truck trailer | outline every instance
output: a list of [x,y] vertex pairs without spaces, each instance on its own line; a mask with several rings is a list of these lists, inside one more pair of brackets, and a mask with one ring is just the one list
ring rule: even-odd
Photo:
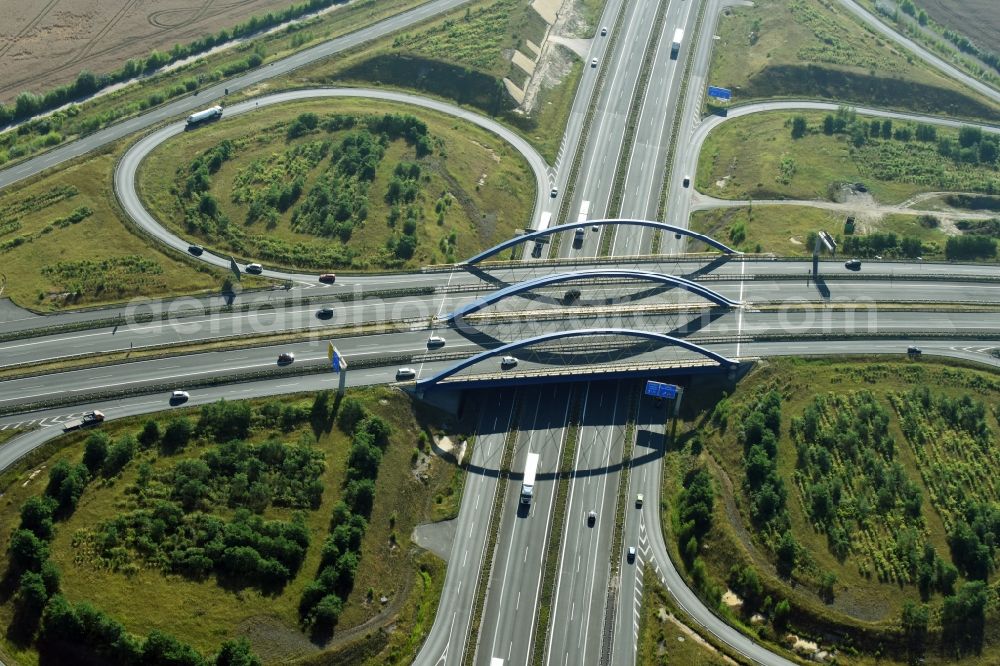
[[527,505],[532,501],[538,463],[540,456],[536,453],[528,453],[523,479],[520,498],[520,503]]
[[223,113],[223,108],[217,105],[195,113],[187,117],[187,127],[189,128],[197,125],[201,123],[221,118]]
[[97,424],[103,422],[105,417],[103,413],[95,410],[90,412],[84,413],[82,417],[70,420],[63,424],[63,430],[66,432]]
[[674,33],[673,39],[671,47],[671,59],[677,59],[679,51],[683,38],[684,34],[684,30],[680,28],[677,28]]

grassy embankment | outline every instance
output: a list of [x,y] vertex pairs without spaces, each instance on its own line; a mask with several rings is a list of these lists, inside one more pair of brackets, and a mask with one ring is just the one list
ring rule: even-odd
[[651,567],[647,567],[643,576],[643,594],[638,637],[636,663],[640,666],[728,666],[734,663],[725,658],[714,648],[678,618],[679,612],[665,588],[657,578],[655,572]]
[[179,256],[160,251],[121,220],[121,213],[112,200],[112,171],[120,145],[77,160],[53,173],[0,191],[0,259],[6,279],[5,295],[23,307],[43,311],[120,302],[129,298],[214,292],[221,288],[225,275]]
[[[189,95],[203,87],[246,70],[248,57],[260,58],[263,64],[356,30],[421,4],[421,0],[360,0],[337,8],[318,17],[302,21],[268,35],[260,35],[247,42],[194,59],[190,62],[139,80],[124,87],[77,104],[25,125],[23,130],[11,130],[0,134],[0,164],[29,156],[47,148],[91,133],[99,128],[128,117],[133,117],[172,99]],[[138,66],[141,71],[146,59],[138,58]]]
[[[286,79],[278,79],[267,83],[272,88],[299,87],[317,84],[378,85],[418,91],[475,108],[511,124],[521,132],[550,163],[554,162],[583,67],[578,56],[559,46],[553,70],[560,73],[558,83],[542,88],[535,109],[527,116],[513,112],[516,102],[505,90],[502,80],[506,76],[522,87],[528,75],[509,58],[515,48],[531,58],[536,54],[525,42],[540,45],[547,25],[530,5],[509,0],[481,0],[459,10],[343,55],[299,70]],[[588,22],[583,36],[590,37],[603,3],[589,0],[583,12]]]
[[[247,442],[255,446],[273,439],[322,454],[322,500],[303,511],[268,503],[259,514],[266,520],[288,521],[297,513],[302,514],[311,539],[301,565],[285,585],[271,589],[210,573],[205,577],[166,572],[153,557],[143,557],[130,540],[108,551],[107,521],[142,507],[160,495],[176,464],[212,455],[218,435],[196,431],[194,440],[173,454],[142,446],[119,474],[89,482],[70,518],[57,522],[49,556],[62,572],[62,593],[73,602],[88,601],[140,635],[159,628],[206,654],[227,637],[246,636],[266,663],[310,654],[310,662],[360,663],[358,655],[384,663],[410,663],[432,621],[445,570],[441,561],[408,545],[413,527],[419,522],[454,517],[451,497],[460,490],[461,475],[452,464],[430,454],[428,439],[445,431],[454,434],[460,426],[395,392],[382,388],[349,392],[370,413],[381,417],[392,430],[375,479],[375,498],[359,550],[360,560],[330,644],[334,652],[315,646],[299,628],[299,603],[303,590],[316,577],[335,504],[347,496],[343,484],[348,467],[349,436],[340,428],[336,411],[318,424],[310,409],[312,398],[296,397],[252,401],[254,417]],[[61,457],[77,463],[83,454],[83,442],[94,432],[106,432],[114,442],[142,429],[147,417],[117,421],[98,431],[70,434],[6,478],[3,524],[16,525],[21,503],[44,490],[48,470]],[[235,485],[210,477],[209,486],[227,494],[209,504],[200,504],[195,512],[231,521],[240,503],[233,503]],[[380,615],[360,639],[344,647],[343,632]],[[171,419],[185,415],[195,424],[198,411],[181,409],[166,415],[153,415],[162,433]],[[37,663],[38,655],[31,646],[6,646],[23,664]],[[12,620],[10,599],[0,606],[0,622],[6,627]],[[10,533],[0,534],[0,548],[6,553]],[[392,622],[390,633],[378,628]]]
[[[347,266],[354,269],[411,268],[460,259],[512,236],[515,229],[528,225],[534,200],[534,178],[525,160],[502,140],[491,133],[445,115],[401,105],[355,99],[295,103],[230,122],[222,121],[173,138],[151,155],[142,168],[139,181],[142,194],[152,213],[180,235],[195,238],[218,251],[274,265],[320,270]],[[373,157],[373,178],[352,180],[355,161],[333,166],[344,140],[364,132],[364,118],[388,113],[416,115],[428,125],[426,147],[386,135],[384,153]],[[210,177],[211,186],[202,195],[184,195],[192,161],[226,141],[234,146],[232,153]],[[330,187],[331,212],[342,194],[350,200],[335,222],[327,220],[325,211],[308,212],[315,190],[326,174],[335,174],[341,184]],[[302,114],[314,113],[320,123],[335,114],[353,117],[357,125],[328,131],[320,127],[293,138],[285,138],[291,124]],[[301,185],[297,194],[284,203],[253,202],[274,182],[283,187],[298,179]],[[185,212],[191,206],[197,207],[207,194],[218,204],[214,216]],[[404,250],[402,244],[409,236],[416,242]],[[397,194],[391,189],[402,183],[404,192]],[[372,131],[376,141],[384,135]],[[410,165],[416,165],[416,179]]]
[[733,89],[735,102],[774,98],[820,98],[847,104],[865,104],[908,111],[996,121],[1000,116],[1000,106],[953,82],[930,67],[868,31],[837,4],[811,0],[763,0],[752,7],[737,7],[720,20],[718,31],[720,38],[714,50],[709,79],[713,84]]
[[[919,642],[901,637],[900,618],[906,603],[928,608],[929,631],[915,633],[925,642],[927,663],[945,663],[956,651],[975,652],[976,641],[982,641],[981,663],[993,663],[1000,645],[994,621],[999,606],[994,584],[976,598],[976,566],[994,558],[989,546],[980,559],[952,548],[952,536],[961,532],[966,510],[996,511],[998,496],[991,481],[1000,465],[991,448],[981,454],[978,442],[997,441],[1000,386],[995,373],[942,362],[775,360],[733,386],[704,386],[690,390],[681,442],[665,459],[665,519],[668,541],[703,595],[752,636],[783,643],[787,632],[819,639],[820,648],[839,647],[841,664],[901,663],[920,656]],[[707,528],[700,537],[696,527],[682,525],[677,510],[685,511],[684,480],[692,469],[708,470],[714,491]],[[775,452],[765,464],[769,443],[748,445],[759,436],[754,413],[774,391],[779,405]],[[718,602],[728,586],[743,598],[743,608]],[[966,593],[986,604],[980,612],[955,601]],[[678,535],[695,532],[697,541],[677,544]],[[942,606],[961,609],[947,621]]]
[[[698,190],[717,197],[732,199],[842,199],[844,185],[861,182],[866,186],[875,204],[897,204],[925,192],[945,191],[992,192],[1000,188],[995,144],[988,135],[978,136],[975,130],[953,130],[927,125],[886,121],[847,113],[769,113],[733,120],[716,129],[705,142],[697,178]],[[811,253],[808,235],[823,228],[835,236],[889,233],[916,239],[921,245],[912,256],[943,257],[948,237],[962,232],[952,221],[900,213],[882,214],[864,201],[855,202],[856,228],[852,233],[844,227],[846,214],[802,207],[761,206],[745,207],[696,212],[691,219],[693,227],[747,248],[794,255]],[[932,201],[930,209],[943,207]]]
[[911,2],[909,6],[910,13],[900,10],[902,3],[897,6],[888,6],[873,0],[860,0],[860,4],[901,33],[973,76],[994,86],[1000,81],[1000,68],[997,63],[1000,52],[1000,35],[993,29],[1000,17],[997,4],[989,0],[973,0],[957,3],[946,0],[921,0],[916,4]]

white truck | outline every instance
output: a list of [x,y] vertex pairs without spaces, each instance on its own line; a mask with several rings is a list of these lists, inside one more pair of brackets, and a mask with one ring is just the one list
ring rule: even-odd
[[589,213],[590,201],[584,200],[581,204],[580,210],[578,216],[577,222],[581,223],[587,221],[589,217]]
[[217,105],[195,113],[187,117],[187,127],[190,128],[204,122],[221,118],[223,113],[223,108]]
[[537,453],[528,453],[522,484],[520,499],[520,503],[527,505],[531,503],[533,496],[533,491],[535,483],[539,456]]
[[64,433],[103,422],[105,417],[102,412],[95,410],[90,412],[84,413],[81,417],[67,421],[63,425]]
[[671,59],[676,59],[678,55],[680,49],[684,34],[684,30],[680,28],[677,28],[674,33],[673,39],[671,47]]

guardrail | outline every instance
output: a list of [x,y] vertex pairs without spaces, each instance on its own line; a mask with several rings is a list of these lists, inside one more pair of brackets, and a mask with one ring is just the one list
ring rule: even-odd
[[408,296],[429,296],[438,292],[435,287],[414,287],[410,288],[382,289],[363,292],[326,292],[322,294],[294,297],[287,297],[277,300],[260,301],[228,306],[213,306],[200,309],[188,308],[174,312],[166,311],[155,314],[151,313],[134,315],[129,322],[121,315],[64,324],[56,324],[0,334],[0,342],[80,331],[141,323],[147,323],[215,314],[229,314],[250,312],[299,305],[309,305],[320,302],[328,303],[332,301],[348,303],[371,298],[400,298]]

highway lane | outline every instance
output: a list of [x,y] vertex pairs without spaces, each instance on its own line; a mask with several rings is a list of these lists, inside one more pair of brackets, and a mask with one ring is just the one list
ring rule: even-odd
[[[475,663],[487,666],[495,656],[510,664],[528,664],[531,658],[545,554],[549,535],[559,462],[565,435],[573,386],[553,384],[525,389],[520,393],[523,405],[495,553],[478,640]],[[540,454],[533,500],[530,505],[519,504],[519,496],[528,452]]]
[[[487,264],[482,268],[498,286],[555,273],[564,273],[602,268],[629,269],[678,275],[697,280],[730,280],[771,275],[805,275],[812,269],[809,260],[775,260],[764,257],[744,260],[720,256],[664,257],[658,261],[640,261],[623,258],[612,265],[594,260],[517,264]],[[373,291],[415,287],[434,288],[440,294],[452,290],[488,286],[478,269],[472,271],[459,267],[453,270],[408,274],[399,273],[354,277],[355,282],[348,288],[342,285],[260,291],[238,294],[233,302],[234,306],[270,307],[273,302],[286,307],[317,308],[323,305],[324,295],[329,294],[329,303],[336,305],[335,295],[349,293],[354,300],[371,299]],[[124,306],[63,312],[38,316],[25,311],[9,320],[0,322],[0,334],[27,331],[84,322],[99,322],[103,327],[108,320],[120,318],[123,324],[133,323],[139,316],[197,317],[227,304],[221,296],[199,297],[183,297],[172,299],[134,299]],[[891,260],[865,260],[860,274],[847,270],[842,260],[826,259],[819,263],[821,274],[829,278],[848,276],[853,280],[878,277],[912,279],[945,276],[972,280],[997,278],[997,265]],[[307,306],[302,299],[318,297],[315,304]],[[388,304],[395,299],[384,299]]]
[[224,100],[226,90],[233,94],[317,61],[351,49],[437,15],[463,6],[469,0],[432,0],[410,10],[393,16],[361,29],[264,65],[241,75],[201,89],[198,94],[184,97],[163,105],[140,116],[120,122],[82,138],[53,149],[34,158],[0,171],[0,189],[18,181],[167,120],[205,108]]
[[[0,342],[0,367],[51,360],[84,353],[125,353],[156,345],[205,342],[228,336],[246,336],[231,343],[233,348],[240,347],[255,336],[289,331],[314,332],[329,331],[331,335],[340,335],[336,328],[371,323],[386,323],[411,319],[426,322],[435,316],[476,300],[482,293],[416,296],[404,298],[330,304],[334,312],[330,318],[318,318],[317,311],[323,304],[300,305],[281,309],[239,313],[223,313],[117,326]],[[935,303],[947,308],[949,303],[1000,304],[1000,283],[913,281],[832,281],[824,284],[825,292],[803,276],[803,280],[708,281],[703,285],[732,300],[743,299],[751,308],[773,303],[785,307],[800,307],[824,304],[867,310],[888,302],[925,302],[928,309]],[[678,303],[699,307],[708,303],[704,298],[680,289],[671,289],[634,303],[627,300],[626,294],[647,290],[648,286],[643,284],[614,286],[577,283],[558,285],[501,301],[485,309],[486,313],[521,313],[527,311],[559,310],[563,306],[537,301],[538,294],[559,300],[570,287],[581,290],[580,301],[573,307],[581,307],[606,298],[617,298],[621,319],[632,318],[636,309],[641,311],[653,304]],[[427,334],[448,336],[447,328],[437,324]]]
[[[1000,329],[1000,312],[961,312],[881,311],[861,308],[844,310],[800,311],[795,310],[714,312],[694,316],[681,314],[654,316],[641,312],[629,316],[618,314],[595,319],[584,314],[569,320],[574,328],[618,327],[668,331],[678,335],[724,335],[778,333],[793,334],[882,333],[897,334],[903,339],[924,332],[972,334]],[[5,407],[53,399],[68,393],[80,395],[115,389],[171,384],[184,389],[185,383],[238,373],[267,370],[276,366],[278,353],[289,352],[295,354],[295,367],[325,365],[327,361],[327,340],[318,340],[251,348],[222,350],[150,360],[127,362],[90,369],[66,371],[0,382],[0,406]],[[335,340],[338,348],[348,359],[396,354],[405,355],[427,353],[428,330],[420,329],[388,334],[346,337]],[[500,343],[552,331],[566,330],[567,319],[548,319],[535,322],[505,322],[479,327],[480,331]],[[437,329],[435,333],[445,338],[446,344],[440,351],[471,355],[481,348],[454,329]],[[637,355],[637,359],[673,357],[689,359],[690,353],[672,349]],[[383,381],[393,381],[394,366],[379,369]],[[526,360],[518,369],[535,368],[535,364]],[[498,361],[490,358],[483,367],[492,368]]]
[[[623,548],[636,547],[636,561],[630,564],[623,558],[618,585],[617,609],[614,628],[615,636],[611,662],[614,666],[630,666],[635,664],[638,626],[642,605],[644,565],[650,561],[649,528],[660,529],[659,515],[660,505],[660,481],[662,477],[662,456],[665,451],[665,420],[672,406],[670,400],[659,404],[651,398],[642,395],[639,399],[635,428],[634,447],[632,457],[623,531]],[[637,507],[636,497],[641,494],[645,497],[641,507]],[[641,392],[643,384],[638,384],[634,389]]]
[[[167,408],[167,396],[146,395],[104,402],[87,401],[84,395],[77,407],[52,409],[24,415],[0,417],[0,430],[19,424],[25,426],[42,424],[41,428],[12,439],[0,448],[0,470],[5,469],[34,448],[59,435],[59,427],[51,425],[87,410],[100,409],[111,419],[160,411]],[[649,550],[653,561],[658,565],[665,584],[684,609],[709,631],[716,634],[743,654],[749,655],[758,663],[774,666],[784,666],[790,663],[760,647],[708,611],[687,587],[669,558],[659,525],[659,514],[652,501],[647,501],[643,510],[645,532],[650,540]],[[801,356],[820,355],[898,353],[905,340],[873,340],[869,341],[818,341],[713,345],[713,349],[722,353],[767,356]],[[195,406],[221,398],[237,399],[334,388],[338,378],[331,374],[276,379],[204,388],[193,391],[188,406]],[[998,341],[970,340],[957,343],[948,341],[922,340],[918,338],[913,342],[923,347],[925,359],[938,355],[965,359],[1000,368],[1000,360],[988,354],[998,347]],[[350,370],[346,383],[350,386],[385,382],[384,371],[377,368],[370,370]],[[468,607],[452,603],[439,608],[438,619],[452,617],[445,610]],[[423,656],[417,663],[450,664],[454,660],[423,660]],[[436,621],[427,644],[442,631]],[[642,457],[642,434],[640,429],[636,458]],[[650,466],[650,478],[655,478],[658,490],[658,473]],[[446,596],[453,587],[449,582],[445,588]],[[455,641],[459,633],[447,634]],[[449,654],[455,654],[460,649],[452,647]],[[640,423],[644,417],[640,410]],[[463,501],[462,512],[467,508]],[[472,574],[466,573],[463,580]]]
[[[587,383],[582,404],[581,420],[565,515],[565,523],[558,557],[556,587],[550,619],[549,636],[545,659],[546,666],[565,666],[600,663],[610,574],[609,555],[613,541],[618,484],[632,381],[607,381]],[[590,511],[597,513],[594,526],[588,526],[587,517]]]
[[514,420],[515,391],[497,392],[482,391],[476,395],[481,404],[475,443],[473,447],[455,531],[437,616],[414,662],[419,665],[449,666],[461,664],[471,621],[471,609],[474,605],[478,582],[487,544],[490,514],[498,484],[496,471],[500,468],[507,434]]
[[[667,12],[663,30],[657,40],[649,84],[642,101],[634,148],[627,169],[623,192],[621,218],[657,219],[658,205],[666,169],[670,135],[669,131],[678,102],[684,69],[694,38],[694,29],[698,2],[672,2]],[[648,253],[651,249],[653,233],[652,229],[623,227],[616,231],[611,250],[612,256],[628,256]],[[678,27],[686,32],[676,59],[671,58],[673,34]]]
[[[647,46],[650,41],[655,16],[660,2],[634,2],[627,5],[614,53],[605,53],[605,58],[610,58],[609,70],[595,107],[592,124],[585,148],[568,220],[576,222],[584,202],[588,202],[588,218],[600,219],[605,217],[619,157],[623,144],[626,122]],[[588,230],[580,247],[575,247],[575,231],[562,233],[559,251],[561,257],[595,256],[598,250],[600,234]]]
[[[227,108],[221,123],[231,123],[235,117],[248,113],[258,113],[261,108],[295,101],[322,98],[360,98],[402,103],[429,109],[470,122],[497,135],[506,141],[525,158],[533,172],[536,182],[535,204],[532,220],[537,220],[544,205],[551,205],[541,194],[547,190],[549,180],[548,165],[532,146],[518,134],[495,120],[452,104],[421,96],[387,90],[359,88],[319,88],[281,92],[241,102]],[[185,132],[186,126],[183,121],[166,126],[149,134],[130,147],[116,165],[114,176],[115,193],[126,215],[145,232],[161,243],[186,253],[191,241],[182,239],[163,227],[143,205],[137,189],[137,176],[140,165],[145,157],[164,141]],[[273,279],[294,281],[310,285],[315,284],[317,277],[313,274],[273,270],[266,267],[262,275]],[[229,269],[231,257],[206,251],[196,259],[220,268]],[[340,283],[351,286],[353,277],[343,276]],[[252,257],[240,257],[241,263],[257,260]],[[531,220],[526,220],[524,226],[531,227]]]

